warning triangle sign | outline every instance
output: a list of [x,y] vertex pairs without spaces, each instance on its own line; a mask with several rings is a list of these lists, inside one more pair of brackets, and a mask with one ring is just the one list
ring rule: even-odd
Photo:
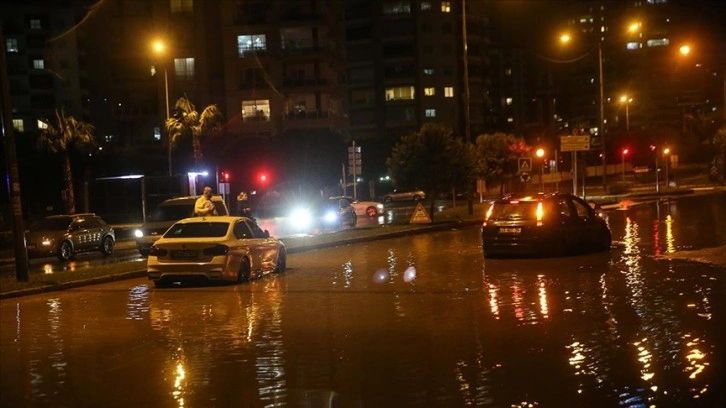
[[419,202],[416,207],[411,217],[410,222],[411,224],[416,223],[432,223],[431,219],[421,203]]

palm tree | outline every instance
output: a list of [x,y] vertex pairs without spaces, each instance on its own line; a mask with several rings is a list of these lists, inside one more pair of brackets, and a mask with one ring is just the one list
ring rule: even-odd
[[67,213],[72,214],[76,212],[75,200],[69,150],[75,148],[95,146],[96,142],[93,133],[95,129],[93,125],[78,120],[71,116],[67,116],[63,110],[56,109],[55,113],[56,117],[56,123],[52,124],[47,120],[42,121],[48,126],[42,130],[38,142],[39,147],[52,153],[60,154],[63,164],[63,170],[65,193],[65,200]]
[[167,119],[165,125],[169,138],[172,147],[177,146],[183,138],[191,137],[192,141],[194,164],[198,165],[202,157],[201,143],[201,139],[213,133],[221,128],[222,120],[222,116],[221,112],[216,105],[208,105],[199,116],[193,103],[185,96],[178,99],[175,104],[175,112],[174,116]]

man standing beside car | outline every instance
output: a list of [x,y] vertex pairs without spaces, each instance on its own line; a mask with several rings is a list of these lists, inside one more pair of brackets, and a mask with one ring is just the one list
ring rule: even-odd
[[196,200],[195,204],[194,215],[197,216],[218,215],[216,208],[214,204],[211,200],[212,194],[212,188],[206,185],[203,190],[203,194]]

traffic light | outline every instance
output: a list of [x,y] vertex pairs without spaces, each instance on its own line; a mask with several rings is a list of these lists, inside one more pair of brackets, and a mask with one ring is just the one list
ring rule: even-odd
[[220,178],[219,182],[224,183],[229,183],[230,179],[230,172],[228,171],[221,171],[220,174]]
[[265,172],[261,172],[258,176],[258,181],[261,186],[265,186],[268,184],[269,180],[269,176]]

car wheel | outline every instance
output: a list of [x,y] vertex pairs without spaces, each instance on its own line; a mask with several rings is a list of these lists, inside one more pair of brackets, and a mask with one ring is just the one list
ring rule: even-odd
[[172,282],[164,280],[156,280],[154,281],[153,281],[155,289],[156,288],[167,288],[172,286]]
[[370,217],[375,217],[377,214],[377,210],[375,207],[371,206],[370,206],[366,208],[366,214]]
[[606,229],[602,233],[601,237],[600,246],[600,250],[605,251],[611,250],[610,249],[612,241],[612,237],[610,231]]
[[388,196],[384,197],[384,202],[387,203],[391,203],[392,201],[392,197]]
[[58,251],[58,259],[64,262],[68,261],[72,258],[73,254],[73,249],[72,244],[68,241],[63,241],[60,245]]
[[237,281],[239,283],[246,282],[251,279],[251,267],[250,262],[248,258],[243,258],[241,262],[240,268],[238,272]]
[[101,251],[104,256],[109,256],[112,254],[114,247],[114,240],[110,236],[106,236],[103,240],[101,248]]
[[286,249],[282,248],[278,253],[277,265],[276,266],[274,273],[283,273],[286,269]]

